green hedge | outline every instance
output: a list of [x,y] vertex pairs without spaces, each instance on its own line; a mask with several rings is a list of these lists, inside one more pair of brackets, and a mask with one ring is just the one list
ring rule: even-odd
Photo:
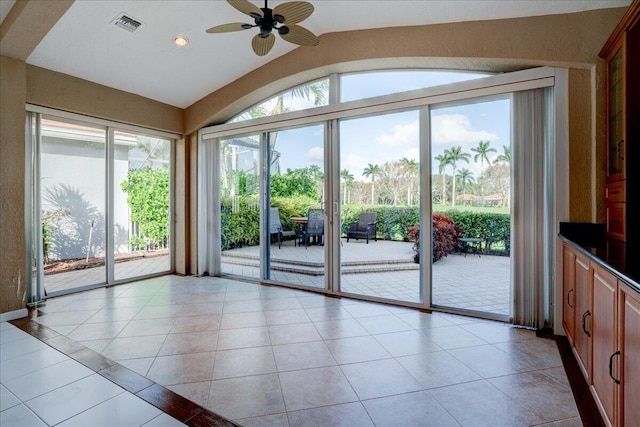
[[484,253],[498,255],[509,255],[510,251],[510,214],[465,212],[453,210],[442,212],[451,217],[455,224],[461,227],[460,237],[479,238],[482,240],[482,249]]
[[[506,214],[480,213],[452,210],[439,212],[450,217],[454,223],[461,228],[460,237],[472,237],[482,239],[482,249],[484,253],[498,255],[508,255],[510,251],[510,216]],[[239,196],[238,211],[232,213],[232,201],[228,198],[222,198],[222,250],[251,245],[257,245],[259,241],[259,209],[248,209],[248,206],[257,206],[257,196]],[[345,205],[342,210],[350,209],[343,225],[343,235],[346,235],[346,227],[350,222],[357,221],[361,212],[377,212],[377,238],[385,240],[408,241],[409,228],[419,224],[419,207],[394,207],[379,205]],[[271,205],[279,208],[282,224],[285,229],[291,229],[296,226],[289,219],[294,216],[306,216],[309,207],[317,207],[318,203],[313,198],[305,196],[273,198]]]

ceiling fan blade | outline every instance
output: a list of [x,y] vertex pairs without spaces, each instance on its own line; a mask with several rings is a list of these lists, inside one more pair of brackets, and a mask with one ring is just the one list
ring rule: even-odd
[[227,23],[229,24],[224,24],[212,27],[206,30],[207,33],[221,33],[239,31],[247,29],[252,27],[251,25],[242,23]]
[[285,18],[284,22],[286,25],[295,24],[301,22],[310,16],[314,10],[314,6],[308,2],[300,1],[294,1],[277,5],[273,10],[274,16],[279,15]]
[[281,34],[281,37],[288,42],[304,46],[317,46],[319,43],[319,39],[315,35],[305,28],[297,25],[288,25],[289,32],[285,34]]
[[227,0],[228,3],[233,7],[244,14],[251,15],[252,13],[262,17],[263,13],[262,10],[247,0]]
[[271,50],[275,43],[275,36],[271,33],[268,37],[262,38],[258,33],[252,40],[252,47],[257,56],[263,56],[267,54]]

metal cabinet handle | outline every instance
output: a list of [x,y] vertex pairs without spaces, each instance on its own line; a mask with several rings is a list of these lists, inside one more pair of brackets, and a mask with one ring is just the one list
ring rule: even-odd
[[572,306],[570,302],[570,297],[571,293],[575,290],[574,289],[570,289],[567,294],[567,304],[570,308],[574,308],[573,304]]
[[613,377],[613,372],[612,367],[613,363],[613,359],[616,355],[620,355],[621,354],[620,351],[616,351],[610,356],[609,365],[609,374],[610,376],[616,384],[620,384],[620,380]]
[[588,309],[582,316],[582,328],[586,335],[590,337],[591,337],[591,335],[589,331],[587,331],[586,326],[586,317],[591,315],[591,313]]

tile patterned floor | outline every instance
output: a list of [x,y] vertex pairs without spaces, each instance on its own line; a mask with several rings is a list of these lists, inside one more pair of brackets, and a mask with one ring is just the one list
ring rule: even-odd
[[0,324],[0,425],[9,427],[84,426],[116,426],[175,427],[185,425],[132,393],[118,386],[70,357],[8,323],[4,322]]
[[[582,425],[555,341],[536,337],[534,332],[494,322],[438,313],[429,314],[409,309],[324,296],[296,290],[257,285],[225,279],[168,276],[50,299],[33,320],[54,334],[92,350],[222,416],[246,426],[417,426],[426,425],[479,426]],[[64,415],[50,416],[55,424],[104,400],[120,397],[121,391],[106,385],[102,395]],[[60,359],[49,380],[43,382],[42,389],[64,390],[55,380],[68,362]],[[16,384],[3,378],[3,388],[30,401],[38,399]],[[93,376],[79,367],[73,371],[75,382],[88,381]],[[36,340],[27,353],[35,353],[42,344]]]

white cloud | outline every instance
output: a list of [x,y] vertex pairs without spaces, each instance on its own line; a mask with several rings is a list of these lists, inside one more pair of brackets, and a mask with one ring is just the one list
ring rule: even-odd
[[476,144],[480,141],[486,141],[488,140],[493,142],[499,139],[497,134],[483,130],[473,129],[470,121],[467,116],[460,114],[443,114],[432,116],[432,131],[434,144],[452,144],[457,145]]
[[322,164],[324,160],[324,149],[321,147],[316,146],[309,149],[305,155],[306,158],[311,161],[314,162]]
[[358,180],[364,169],[368,165],[364,158],[358,155],[352,155],[354,154],[346,156],[346,158],[341,160],[341,166],[340,164],[341,169],[346,169],[353,174],[356,180]]
[[419,123],[417,120],[413,122],[405,125],[397,125],[393,127],[392,133],[384,133],[377,137],[377,141],[382,144],[387,146],[394,147],[409,145],[417,145],[419,140]]

